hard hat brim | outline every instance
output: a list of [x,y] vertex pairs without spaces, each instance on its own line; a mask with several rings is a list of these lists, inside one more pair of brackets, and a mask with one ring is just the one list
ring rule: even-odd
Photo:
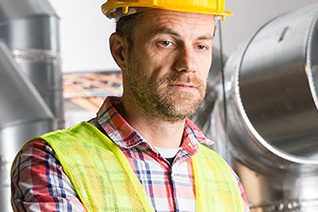
[[206,14],[210,14],[223,17],[223,20],[226,16],[230,16],[233,15],[232,12],[226,10],[220,9],[214,9],[210,7],[201,6],[193,5],[168,5],[149,4],[138,2],[139,3],[133,2],[109,1],[108,1],[102,5],[102,11],[107,17],[111,18],[113,18],[113,16],[109,17],[109,15],[106,15],[111,11],[115,12],[114,11],[119,8],[123,8],[123,14],[128,13],[129,8],[136,8],[134,7],[143,8],[148,8],[159,9],[177,11],[182,12],[201,13]]

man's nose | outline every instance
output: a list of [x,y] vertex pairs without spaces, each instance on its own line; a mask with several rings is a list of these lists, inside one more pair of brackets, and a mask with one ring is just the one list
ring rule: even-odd
[[191,47],[182,47],[179,51],[175,61],[175,70],[179,72],[195,72],[197,67],[196,67],[194,51]]

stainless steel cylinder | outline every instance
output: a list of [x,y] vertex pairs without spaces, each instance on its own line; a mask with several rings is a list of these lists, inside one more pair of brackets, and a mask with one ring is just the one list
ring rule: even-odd
[[64,124],[64,111],[63,104],[62,81],[59,33],[59,18],[47,0],[0,0],[0,37],[5,41],[12,52],[18,64],[36,87],[47,104],[53,113],[58,123],[58,128],[63,128]]
[[17,152],[26,141],[33,137],[50,131],[56,128],[53,115],[34,86],[25,75],[21,73],[20,67],[16,63],[11,53],[3,41],[0,40],[0,83],[1,87],[0,92],[0,170],[0,207],[1,211],[6,212],[11,211],[10,198],[10,171],[12,162]]
[[217,107],[214,113],[214,125],[213,134],[217,134],[216,139],[223,149],[230,149],[231,153],[226,156],[242,179],[252,211],[300,211],[309,212],[318,211],[318,110],[317,92],[318,74],[318,3],[282,15],[272,20],[258,30],[251,39],[247,42],[235,53],[231,55],[226,64],[225,70],[226,84],[227,120],[224,120],[223,100],[222,95],[218,95]]

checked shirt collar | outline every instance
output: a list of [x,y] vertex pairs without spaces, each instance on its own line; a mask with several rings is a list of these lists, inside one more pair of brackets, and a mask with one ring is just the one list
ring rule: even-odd
[[[135,130],[130,126],[127,122],[119,113],[114,106],[121,103],[121,97],[107,97],[97,114],[97,121],[103,128],[107,134],[112,140],[115,144],[122,148],[128,149],[136,147],[142,150],[151,150],[157,154],[158,154],[157,150],[148,142]],[[189,158],[198,152],[199,147],[199,143],[211,144],[209,140],[205,138],[201,131],[187,118],[186,121],[183,135],[183,139],[181,149],[178,155],[178,158],[181,154],[184,158]]]

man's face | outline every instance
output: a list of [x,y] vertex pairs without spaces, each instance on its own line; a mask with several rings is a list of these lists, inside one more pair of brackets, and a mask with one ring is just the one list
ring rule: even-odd
[[135,29],[133,45],[128,51],[128,59],[127,70],[123,71],[124,83],[124,98],[126,93],[131,96],[134,100],[133,102],[146,111],[146,114],[158,119],[173,122],[181,120],[194,113],[204,99],[206,87],[206,82],[211,63],[212,55],[212,43],[215,27],[215,23],[213,15],[199,14],[161,10],[150,10],[144,12]]

